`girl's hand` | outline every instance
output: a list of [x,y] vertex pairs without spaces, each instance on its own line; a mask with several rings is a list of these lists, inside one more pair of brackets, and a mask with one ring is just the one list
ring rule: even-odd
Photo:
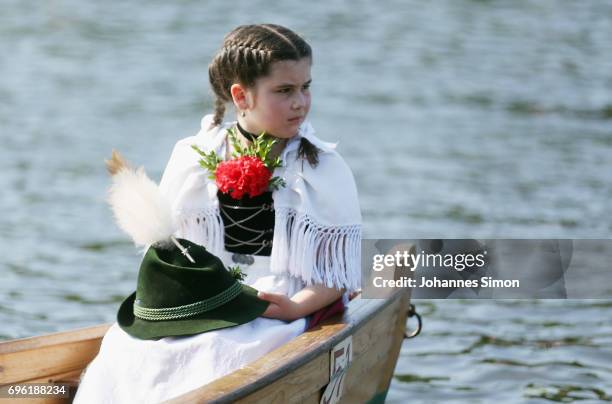
[[262,315],[263,317],[272,318],[288,321],[292,321],[301,317],[302,317],[299,312],[299,305],[284,294],[265,292],[260,291],[257,296],[262,300],[270,302],[270,304],[266,310]]

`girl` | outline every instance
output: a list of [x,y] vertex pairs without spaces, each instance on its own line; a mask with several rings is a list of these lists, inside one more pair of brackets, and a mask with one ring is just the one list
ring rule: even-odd
[[[88,368],[75,399],[84,402],[151,402],[172,398],[227,374],[262,356],[303,332],[308,324],[306,318],[341,297],[346,303],[348,293],[359,289],[361,221],[355,184],[350,170],[331,144],[319,140],[306,119],[311,103],[310,91],[312,55],[311,48],[300,36],[288,29],[275,24],[239,26],[229,33],[209,66],[209,79],[216,98],[214,114],[203,117],[200,132],[177,143],[161,180],[160,189],[171,203],[174,216],[180,226],[177,236],[201,245],[220,258],[226,266],[239,265],[246,275],[245,283],[260,291],[258,298],[271,302],[262,317],[245,324],[186,337],[167,337],[154,341],[136,339],[114,324],[105,336],[99,354]],[[240,143],[248,146],[261,131],[277,139],[271,153],[281,158],[282,165],[273,172],[286,183],[253,208],[257,213],[236,217],[237,208],[220,195],[216,183],[198,163],[200,155],[193,150],[194,145],[204,152],[214,151],[222,160],[231,157],[233,145],[227,134],[234,129]],[[227,103],[233,103],[238,121],[223,123]],[[259,214],[256,229],[251,216]]]

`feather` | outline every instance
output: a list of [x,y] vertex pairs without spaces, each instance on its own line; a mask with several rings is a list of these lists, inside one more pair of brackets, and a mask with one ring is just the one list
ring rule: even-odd
[[116,174],[123,169],[127,169],[131,168],[129,164],[123,157],[120,153],[113,149],[112,152],[111,159],[105,161],[106,166],[108,171],[111,176]]
[[136,170],[125,168],[117,172],[112,178],[113,182],[109,191],[109,201],[115,216],[116,221],[120,228],[128,234],[138,246],[146,246],[162,241],[168,241],[175,230],[169,204],[162,196],[157,185],[148,178],[142,166]]
[[191,262],[195,262],[186,250],[176,239],[173,235],[177,227],[173,220],[170,205],[160,192],[158,185],[147,176],[143,167],[135,169],[117,152],[113,150],[111,159],[106,161],[107,168],[112,177],[112,184],[109,190],[109,203],[113,211],[117,223],[121,229],[131,236],[135,244],[145,247],[153,244],[162,245],[173,243]]

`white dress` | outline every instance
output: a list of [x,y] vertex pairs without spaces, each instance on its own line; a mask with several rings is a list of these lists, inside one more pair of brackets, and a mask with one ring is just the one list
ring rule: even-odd
[[[88,367],[76,395],[74,403],[153,403],[173,398],[217,379],[253,361],[289,341],[303,332],[306,324],[304,317],[289,323],[279,320],[260,317],[248,323],[234,327],[217,330],[187,337],[168,337],[157,340],[143,340],[137,339],[124,332],[117,323],[113,324],[104,337],[99,354]],[[274,275],[269,272],[269,257],[256,256],[254,265],[241,267],[247,276],[244,282],[259,290],[292,295],[303,287],[297,279],[288,275]],[[229,258],[229,254],[222,254],[220,258],[228,265],[234,265]]]

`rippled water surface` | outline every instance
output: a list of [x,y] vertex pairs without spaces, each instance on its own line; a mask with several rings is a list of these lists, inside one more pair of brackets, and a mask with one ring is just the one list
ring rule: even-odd
[[[112,321],[119,303],[133,289],[140,255],[114,224],[104,200],[108,181],[102,162],[116,147],[158,180],[176,140],[197,132],[200,118],[212,105],[206,74],[208,61],[225,33],[239,23],[272,22],[288,25],[304,35],[314,48],[312,122],[322,139],[337,141],[358,182],[366,237],[412,238],[449,237],[488,238],[610,238],[612,227],[612,10],[611,2],[499,1],[407,1],[303,3],[255,1],[239,6],[230,2],[126,2],[113,4],[62,0],[34,3],[7,0],[0,11],[0,128],[1,246],[0,339],[21,337]],[[607,301],[417,301],[426,328],[420,337],[404,344],[388,402],[441,402],[453,400],[476,402],[612,401],[612,305]]]

